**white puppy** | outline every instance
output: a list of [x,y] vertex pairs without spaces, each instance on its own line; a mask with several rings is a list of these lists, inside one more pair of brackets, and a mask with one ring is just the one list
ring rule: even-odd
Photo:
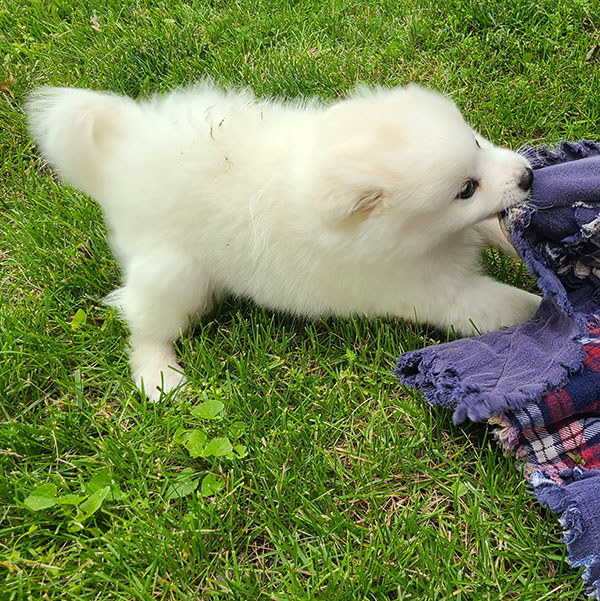
[[365,314],[417,319],[446,329],[451,324],[462,335],[508,326],[532,317],[540,298],[483,276],[478,267],[482,242],[503,243],[495,214],[526,198],[533,177],[526,161],[514,152],[497,148],[473,133],[452,101],[417,86],[388,90],[363,90],[328,107],[318,102],[285,103],[256,99],[248,92],[223,91],[206,82],[193,88],[139,102],[117,95],[74,89],[50,88],[33,92],[28,107],[31,134],[49,162],[72,184],[97,200],[105,212],[115,253],[123,269],[124,284],[109,300],[121,308],[130,333],[132,378],[154,401],[183,381],[171,342],[187,327],[190,317],[205,313],[213,298],[228,294],[246,297],[273,309],[306,316]]

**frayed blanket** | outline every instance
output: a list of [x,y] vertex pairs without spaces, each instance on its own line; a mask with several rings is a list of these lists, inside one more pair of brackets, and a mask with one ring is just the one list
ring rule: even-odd
[[583,575],[590,594],[600,600],[600,144],[583,141],[575,143],[563,143],[557,148],[523,149],[535,172],[530,202],[507,211],[504,223],[515,247],[536,279],[545,297],[532,320],[505,330],[405,353],[399,359],[396,373],[401,383],[420,389],[428,402],[454,409],[454,422],[488,420],[499,427],[498,435],[503,447],[525,462],[526,474],[540,503],[559,513],[571,564],[585,567]]

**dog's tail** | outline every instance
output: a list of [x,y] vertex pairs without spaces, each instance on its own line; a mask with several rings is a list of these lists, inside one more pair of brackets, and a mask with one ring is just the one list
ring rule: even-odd
[[102,184],[105,161],[111,157],[117,144],[127,135],[127,131],[139,113],[139,106],[129,98],[108,93],[77,89],[48,87],[35,90],[29,97],[26,107],[30,132],[34,141],[50,164],[71,184],[92,196],[100,192]]

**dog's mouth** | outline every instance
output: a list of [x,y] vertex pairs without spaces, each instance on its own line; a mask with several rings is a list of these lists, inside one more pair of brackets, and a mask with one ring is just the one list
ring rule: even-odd
[[508,230],[506,222],[506,218],[508,215],[508,209],[505,209],[498,213],[499,221],[500,228],[503,234],[509,243],[512,244],[512,240]]
[[487,221],[491,219],[496,218],[501,221],[503,220],[508,213],[507,214],[508,209],[504,209],[501,211],[496,211],[487,215],[487,216],[481,218],[478,222],[479,223],[480,222]]

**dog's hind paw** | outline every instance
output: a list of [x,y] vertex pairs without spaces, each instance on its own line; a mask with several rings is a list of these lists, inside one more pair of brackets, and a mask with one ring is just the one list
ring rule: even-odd
[[181,370],[176,367],[170,366],[158,371],[148,371],[143,373],[137,374],[134,378],[135,383],[139,390],[144,393],[147,398],[150,402],[158,402],[168,398],[173,399],[181,392],[187,381],[187,379]]

